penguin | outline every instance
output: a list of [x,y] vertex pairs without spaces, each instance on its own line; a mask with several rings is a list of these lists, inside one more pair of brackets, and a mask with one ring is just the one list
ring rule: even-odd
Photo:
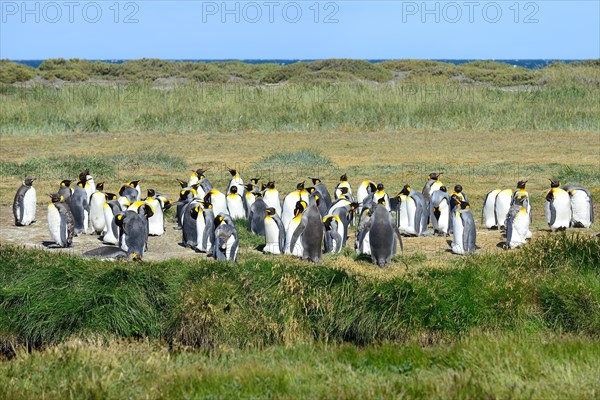
[[243,187],[245,187],[244,197],[245,209],[247,210],[247,214],[246,217],[248,218],[250,210],[256,198],[256,194],[259,193],[257,186],[252,184],[247,184]]
[[[371,194],[375,193],[376,189],[376,185],[374,181],[366,180],[362,181],[357,190],[356,201],[361,205],[365,199]],[[362,211],[362,206],[360,206],[358,210],[358,214],[360,215]],[[390,206],[391,208],[391,203]]]
[[181,229],[183,221],[183,214],[184,210],[190,201],[197,200],[196,196],[197,192],[193,187],[189,188],[186,187],[179,191],[179,200],[172,204],[176,205],[176,211],[177,229]]
[[344,225],[338,215],[326,215],[323,219],[325,229],[324,240],[324,253],[339,253],[342,251],[343,245],[345,241],[346,233]]
[[237,230],[231,220],[226,214],[218,214],[214,221],[215,230],[214,231],[215,238],[214,255],[214,259],[236,262],[239,245]]
[[184,208],[182,212],[182,245],[185,247],[197,248],[198,243],[197,218],[194,220],[192,211],[200,204],[200,201],[196,199],[188,202]]
[[73,192],[71,196],[70,207],[73,217],[75,226],[74,231],[75,237],[82,233],[87,233],[88,222],[89,214],[89,204],[87,194],[80,184],[79,184],[74,187]]
[[81,254],[81,257],[86,258],[94,258],[104,260],[121,260],[128,259],[128,255],[127,252],[117,247],[111,246],[104,246],[97,248],[93,249]]
[[546,222],[552,231],[564,230],[570,226],[572,210],[571,209],[571,200],[569,194],[564,190],[560,188],[560,182],[555,178],[550,179],[551,184],[551,188],[546,195],[545,208]]
[[[345,207],[339,207],[334,210],[332,214],[325,215],[333,215],[338,222],[337,230],[341,237],[342,242],[340,246],[345,247],[348,238],[348,234],[351,217],[350,213],[354,214],[354,210],[350,210]],[[351,208],[355,208],[354,204]]]
[[385,204],[386,210],[391,211],[390,207],[390,203],[389,196],[385,191],[384,186],[382,183],[378,183],[380,184],[377,184],[376,190],[373,195],[373,200],[376,204],[379,203],[379,200],[382,199],[384,200],[383,204]]
[[448,236],[451,224],[451,198],[448,194],[445,186],[441,186],[439,190],[434,191],[430,196],[429,217],[434,231],[434,235],[441,236]]
[[129,257],[142,259],[146,248],[147,234],[146,225],[142,216],[138,212],[127,210],[122,214],[118,214],[115,218],[115,223],[119,228],[121,233],[120,246],[121,249],[127,252]]
[[302,241],[297,240],[293,247],[291,245],[292,239],[296,231],[300,225],[302,220],[302,215],[308,204],[302,200],[297,202],[294,212],[294,218],[291,220],[286,229],[285,254],[290,254],[295,256],[302,257],[304,252]]
[[285,249],[286,232],[281,218],[276,214],[276,210],[272,207],[266,208],[266,214],[264,218],[265,244],[263,251],[264,253],[277,254],[283,254]]
[[593,198],[589,190],[583,187],[571,185],[566,185],[562,188],[570,195],[570,203],[572,211],[570,226],[578,228],[590,228],[590,227],[594,221]]
[[115,222],[115,216],[123,212],[124,211],[121,207],[120,203],[116,199],[117,195],[108,193],[104,195],[106,199],[103,205],[103,213],[105,221],[105,227],[104,234],[102,238],[102,243],[117,245],[119,242],[119,229]]
[[65,248],[71,246],[74,234],[74,220],[68,204],[62,195],[56,194],[49,194],[51,201],[48,206],[48,227],[51,239],[55,242],[57,246]]
[[59,195],[63,197],[65,203],[70,204],[70,199],[72,192],[72,190],[70,186],[73,181],[71,180],[64,180],[60,182],[60,186],[58,192]]
[[[250,209],[248,215],[248,230],[253,233],[263,236],[265,235],[265,227],[264,222],[267,215],[267,209],[270,208],[276,209],[273,207],[268,207],[261,194],[252,194],[255,196],[255,200]],[[277,214],[275,209],[275,215]]]
[[198,184],[201,179],[205,178],[204,174],[209,170],[200,168],[195,171],[192,171],[192,174],[191,174],[187,183],[184,187],[182,184],[182,188],[189,187],[194,186],[192,185]]
[[[517,184],[517,189],[513,193],[511,200],[511,207],[517,204],[517,198],[519,198],[518,204],[525,207],[528,216],[531,223],[532,219],[530,200],[528,192],[526,190],[526,186],[527,180],[520,180]],[[526,238],[532,238],[532,233],[528,230]]]
[[526,239],[532,235],[529,229],[530,220],[529,215],[525,206],[525,202],[527,199],[525,195],[519,194],[513,200],[513,204],[510,209],[506,221],[506,243],[505,248],[513,249],[526,243]]
[[141,180],[136,180],[128,182],[125,184],[135,189],[136,193],[135,201],[140,201],[141,199],[141,188],[139,182],[140,184]]
[[486,194],[482,211],[482,221],[485,228],[490,229],[498,229],[498,222],[496,218],[495,210],[496,196],[502,191],[499,189],[494,189]]
[[[121,187],[119,191],[119,196],[122,198],[118,200],[122,206],[129,205],[137,201],[138,201],[138,193],[136,189],[128,183],[126,183]],[[127,201],[124,200],[126,199]]]
[[218,190],[213,188],[213,189],[209,190],[204,197],[204,201],[208,201],[212,204],[214,213],[217,215],[221,214],[230,215],[227,206],[227,199],[225,195]]
[[369,231],[371,227],[372,214],[374,207],[374,203],[369,203],[364,205],[360,216],[360,220],[356,235],[355,248],[358,254],[362,254],[371,255],[371,251]]
[[302,214],[300,223],[296,228],[292,236],[290,244],[290,248],[295,248],[296,242],[300,242],[303,248],[302,259],[316,263],[320,263],[322,259],[322,246],[324,239],[324,226],[318,208],[319,194],[310,197],[308,206]]
[[36,219],[36,205],[37,197],[35,188],[33,186],[34,178],[26,177],[17,191],[13,201],[13,213],[16,226],[26,226],[32,224]]
[[[215,228],[214,221],[215,219],[213,207],[208,201],[202,201],[203,206],[202,215],[204,218],[204,230],[201,236],[202,238],[202,242],[198,244],[197,249],[202,252],[206,252],[208,256],[213,256],[214,252],[215,236]],[[198,233],[198,234],[200,238],[200,233]]]
[[104,214],[104,204],[106,201],[106,196],[103,192],[105,183],[101,182],[96,185],[96,191],[90,196],[90,200],[89,209],[90,209],[89,216],[93,232],[99,235],[103,233],[105,229],[106,224],[106,220]]
[[81,187],[86,191],[88,199],[92,196],[92,194],[96,192],[96,185],[93,178],[89,173],[89,168],[85,168],[79,175],[79,183],[82,183]]
[[202,241],[205,229],[204,208],[204,202],[198,202],[194,207],[190,209],[190,213],[191,217],[195,222],[196,227],[195,230],[197,235],[195,240],[196,244],[196,250],[205,253],[206,249],[202,247]]
[[476,230],[474,220],[471,212],[469,203],[465,201],[461,202],[457,197],[453,197],[457,200],[457,205],[454,210],[452,219],[453,229],[453,240],[451,244],[451,248],[453,253],[462,255],[475,252],[476,248]]
[[[237,193],[241,196],[244,192],[244,183],[242,179],[238,173],[236,169],[228,169],[228,170],[232,177],[228,185],[226,193],[231,193],[231,189],[233,185],[237,187]],[[234,217],[232,216],[232,218],[236,218]]]
[[511,205],[512,196],[513,192],[511,189],[506,189],[501,191],[496,195],[495,204],[495,217],[497,226],[501,229],[505,229],[505,223],[507,215]]
[[[226,198],[226,201],[228,212],[232,219],[246,219],[247,215],[246,205],[242,196],[238,192],[239,185],[235,184],[231,184],[229,190],[229,194]],[[242,188],[243,191],[243,185]]]
[[345,172],[344,174],[340,176],[340,181],[336,186],[334,192],[334,200],[336,200],[341,197],[342,197],[342,193],[341,188],[345,188],[344,187],[348,189],[348,194],[351,195],[353,194],[351,186],[348,180],[347,174]]
[[[399,205],[396,217],[397,222],[396,225],[400,233],[413,236],[427,236],[431,234],[427,230],[427,221],[429,213],[429,209],[426,208],[424,197],[421,193],[412,191],[410,185],[405,185],[400,193],[396,196],[399,201]],[[380,197],[382,198],[386,201],[384,197]]]
[[400,249],[403,249],[402,241],[397,227],[392,221],[391,215],[386,205],[383,197],[377,201],[370,223],[370,228],[368,232],[372,262],[380,267],[383,267],[391,262],[392,256],[396,254],[397,248],[396,240],[400,241]]
[[430,197],[433,192],[439,189],[443,185],[439,178],[443,174],[440,172],[430,173],[427,177],[427,181],[425,185],[422,190],[422,193],[427,204],[429,206]]
[[149,234],[149,220],[154,214],[154,208],[142,201],[137,201],[128,208],[128,210],[136,212],[140,215],[144,223],[145,231],[145,250],[148,251],[148,243],[147,245]]
[[354,198],[350,191],[351,190],[347,187],[342,187],[338,189],[338,193],[339,195],[338,199],[346,199],[352,202],[354,201]]
[[169,199],[164,199],[157,195],[156,191],[153,189],[147,189],[147,196],[145,200],[144,198],[144,203],[152,208],[153,214],[148,220],[148,232],[150,236],[160,236],[164,234],[164,201]]
[[315,190],[318,191],[321,199],[321,203],[325,209],[326,211],[330,208],[332,204],[332,200],[329,192],[327,188],[320,178],[315,178],[307,177],[312,180]]
[[265,203],[268,207],[272,207],[276,209],[277,215],[282,215],[282,207],[280,198],[278,190],[275,187],[275,181],[271,181],[266,184],[266,188],[263,191],[263,198]]
[[464,194],[463,188],[460,184],[456,184],[458,185],[455,185],[454,190],[451,194],[450,196],[455,195],[461,200],[459,201],[464,201],[469,202],[468,197],[465,192]]
[[301,182],[296,185],[296,190],[290,193],[284,198],[282,207],[281,216],[282,221],[286,227],[294,217],[294,212],[297,202],[302,200],[309,204],[309,192],[305,189],[304,182]]

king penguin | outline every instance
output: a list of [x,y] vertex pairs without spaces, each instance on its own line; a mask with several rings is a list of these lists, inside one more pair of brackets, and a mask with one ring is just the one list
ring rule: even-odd
[[309,204],[309,195],[308,191],[304,188],[304,182],[301,182],[296,185],[296,190],[290,193],[284,198],[283,203],[281,215],[282,221],[286,227],[294,217],[294,212],[297,202],[302,200]]
[[570,225],[571,227],[582,228],[590,228],[590,227],[594,221],[593,198],[589,190],[580,186],[570,185],[566,185],[562,188],[569,194],[572,213]]
[[34,178],[26,177],[16,193],[13,202],[13,213],[16,226],[26,226],[35,222],[36,216],[36,204],[37,198],[35,189],[33,186]]
[[60,183],[59,189],[58,191],[58,195],[63,197],[64,201],[66,204],[70,204],[70,200],[72,192],[72,190],[70,186],[73,181],[71,180],[62,180]]
[[315,190],[320,193],[319,194],[321,199],[321,201],[326,211],[330,208],[332,204],[332,200],[329,192],[327,188],[320,178],[314,178],[308,177],[312,180]]
[[[231,193],[231,187],[236,185],[237,189],[237,193],[241,196],[244,192],[244,183],[242,179],[236,169],[228,169],[228,170],[232,177],[228,185],[226,193]],[[233,215],[232,218],[234,218]]]
[[367,180],[362,181],[357,190],[356,201],[361,205],[358,210],[359,216],[362,211],[362,204],[367,197],[372,194],[377,190],[375,182]]
[[64,197],[57,193],[55,194],[49,194],[51,201],[48,207],[48,227],[50,236],[57,246],[65,248],[71,246],[74,234],[74,223],[73,216],[70,210],[69,205],[65,202]]
[[443,174],[440,172],[430,173],[427,177],[427,181],[425,185],[422,190],[422,193],[427,204],[429,206],[430,197],[433,192],[439,189],[443,185],[439,178]]
[[297,241],[301,242],[303,250],[302,259],[316,263],[320,263],[322,259],[322,246],[324,238],[324,226],[318,208],[319,195],[315,193],[309,200],[309,205],[302,214],[300,223],[295,230],[292,236],[290,244],[290,248],[294,248]]
[[347,188],[350,195],[353,195],[352,189],[350,184],[346,173],[345,173],[341,176],[340,177],[340,181],[337,185],[334,191],[334,201],[343,196],[342,195],[341,188]]
[[257,186],[252,184],[247,184],[243,187],[245,187],[244,197],[245,209],[247,210],[247,214],[246,216],[247,218],[251,208],[256,199],[255,195],[261,191],[255,191],[257,188]]
[[294,218],[290,222],[286,228],[285,254],[290,254],[299,257],[303,257],[304,251],[302,241],[297,240],[293,247],[291,245],[292,239],[296,231],[300,225],[302,220],[302,215],[308,205],[306,202],[301,200],[302,201],[298,201],[294,210]]
[[496,197],[502,191],[499,189],[494,189],[486,194],[482,211],[482,221],[485,228],[490,229],[498,229],[498,223],[496,219],[495,209]]
[[370,228],[368,233],[371,251],[372,262],[380,267],[383,267],[391,262],[392,256],[396,254],[397,248],[396,240],[400,241],[400,249],[402,250],[402,241],[397,227],[392,221],[391,215],[386,206],[384,198],[380,198],[374,210],[372,218],[370,222]]
[[74,220],[75,228],[74,232],[76,237],[77,236],[82,233],[87,233],[87,231],[89,220],[89,203],[87,194],[83,187],[83,183],[78,183],[74,188],[71,196],[70,207]]
[[447,192],[446,186],[442,186],[440,189],[433,192],[430,198],[430,206],[429,211],[430,215],[430,219],[435,235],[442,236],[448,236],[451,224],[451,206],[450,208],[451,199]]
[[506,189],[501,191],[496,195],[495,204],[495,217],[497,225],[500,229],[505,229],[505,224],[506,218],[510,209],[513,192],[511,189]]
[[119,229],[115,222],[115,216],[123,212],[124,211],[121,207],[120,203],[116,200],[117,196],[113,194],[106,193],[105,196],[106,200],[103,205],[103,211],[105,222],[105,227],[104,234],[102,238],[102,242],[108,244],[112,244],[117,245],[119,242]]
[[115,222],[120,230],[120,248],[128,253],[128,255],[133,258],[143,258],[143,255],[146,248],[147,236],[147,228],[142,216],[136,211],[127,210],[122,214],[118,214],[115,218]]
[[248,215],[248,230],[253,233],[263,236],[265,235],[265,229],[264,222],[267,215],[267,208],[273,208],[275,211],[275,215],[277,214],[275,208],[273,207],[269,207],[263,199],[261,194],[260,193],[252,195],[256,198],[254,202],[250,208]]
[[235,226],[230,217],[224,214],[219,214],[214,221],[215,229],[214,233],[215,237],[214,258],[218,260],[236,261],[239,247],[238,234]]
[[476,230],[474,221],[468,201],[462,202],[456,197],[454,197],[458,205],[454,208],[452,220],[453,228],[453,240],[451,244],[451,248],[453,253],[462,255],[475,252],[476,248]]
[[157,197],[155,189],[147,189],[147,196],[144,201],[147,205],[151,206],[154,212],[152,216],[148,219],[149,229],[149,236],[160,236],[164,234],[164,215],[163,211],[164,207],[163,202],[158,195]]
[[101,182],[96,185],[96,190],[90,197],[90,204],[89,206],[90,210],[89,214],[90,221],[94,232],[98,235],[102,234],[105,230],[106,222],[104,214],[104,204],[106,200],[106,196],[103,192],[105,183]]
[[545,209],[546,220],[549,226],[552,231],[560,230],[564,230],[569,227],[571,219],[571,203],[569,194],[564,190],[560,188],[560,183],[557,179],[551,178],[551,187],[546,196]]
[[282,215],[282,209],[281,202],[278,190],[275,187],[275,181],[269,181],[266,186],[265,190],[263,192],[263,198],[265,203],[268,207],[272,207],[276,209],[277,215]]
[[[247,212],[245,207],[246,205],[243,198],[238,190],[239,186],[236,184],[230,184],[229,193],[226,198],[226,201],[228,212],[232,219],[245,219]],[[242,188],[243,191],[243,185]]]
[[212,204],[214,212],[217,215],[221,214],[230,215],[227,206],[227,200],[226,195],[214,188],[208,191],[204,197],[205,202],[207,200]]
[[324,246],[324,253],[340,253],[342,250],[346,235],[345,227],[338,215],[328,215],[323,218],[323,222],[325,227]]
[[81,187],[86,191],[88,199],[89,200],[92,195],[92,194],[96,192],[96,185],[93,178],[90,174],[88,167],[79,174],[79,183],[82,183]]
[[526,243],[526,239],[531,235],[529,228],[530,220],[525,203],[527,199],[525,195],[519,194],[513,198],[513,204],[509,211],[506,222],[506,243],[505,247],[508,248],[513,249]]
[[264,219],[265,241],[265,246],[263,250],[264,253],[277,254],[284,254],[286,232],[280,217],[276,214],[276,210],[271,207],[266,209],[266,215]]
[[427,230],[427,220],[429,215],[429,211],[426,207],[424,196],[420,193],[412,190],[410,185],[405,185],[402,190],[397,196],[399,200],[399,205],[397,215],[397,223],[396,225],[401,233],[413,236],[427,236],[431,234]]

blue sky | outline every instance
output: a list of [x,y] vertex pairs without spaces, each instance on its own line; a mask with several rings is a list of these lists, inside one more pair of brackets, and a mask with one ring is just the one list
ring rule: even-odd
[[73,58],[104,59],[130,59],[148,57],[175,59],[308,59],[341,57],[371,59],[391,58],[480,59],[575,59],[600,57],[600,10],[599,1],[413,1],[227,1],[46,1],[28,2],[0,0],[0,58],[17,59]]

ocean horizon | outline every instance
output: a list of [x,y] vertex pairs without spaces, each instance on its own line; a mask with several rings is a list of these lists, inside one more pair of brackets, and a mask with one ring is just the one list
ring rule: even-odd
[[[572,62],[583,61],[586,59],[422,59],[426,60],[450,63],[457,65],[477,61],[491,61],[505,63],[517,67],[521,67],[531,69],[542,68],[547,66],[554,62],[570,63]],[[252,64],[258,64],[273,63],[281,65],[287,65],[299,62],[308,62],[317,61],[321,59],[164,59],[165,61],[182,62],[242,62]],[[46,59],[14,60],[11,61],[29,66],[35,68],[39,67]],[[89,61],[97,61],[115,64],[120,64],[134,59],[89,59]],[[399,60],[399,58],[394,59],[366,59],[365,61],[376,63],[392,60]]]

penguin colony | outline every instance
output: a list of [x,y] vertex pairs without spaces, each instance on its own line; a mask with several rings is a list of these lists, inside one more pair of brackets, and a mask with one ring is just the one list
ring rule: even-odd
[[[215,188],[206,177],[204,168],[194,171],[187,181],[177,180],[180,185],[178,200],[173,202],[169,196],[149,188],[143,199],[139,180],[123,184],[117,194],[105,192],[103,183],[96,184],[88,169],[82,171],[74,185],[72,180],[61,180],[57,193],[49,194],[48,227],[50,237],[57,247],[69,247],[79,234],[98,234],[106,246],[82,254],[86,257],[140,260],[148,249],[148,237],[164,235],[164,211],[175,205],[177,226],[182,231],[182,244],[219,260],[236,261],[240,242],[234,220],[247,219],[249,232],[265,237],[264,254],[289,254],[317,263],[321,261],[324,253],[340,253],[347,243],[350,226],[356,226],[355,250],[370,257],[373,263],[381,267],[387,265],[402,246],[402,236],[452,236],[451,251],[456,254],[474,253],[476,249],[476,228],[469,200],[461,185],[456,185],[450,194],[441,181],[439,172],[429,174],[423,188],[419,193],[406,184],[397,195],[390,197],[383,184],[365,180],[353,191],[346,174],[342,175],[332,194],[319,178],[309,177],[313,186],[305,187],[305,182],[298,183],[295,190],[281,198],[273,180],[259,186],[260,178],[253,178],[246,184],[235,169],[229,169],[231,179],[224,193]],[[530,230],[531,208],[525,180],[520,180],[515,189],[495,189],[486,194],[482,210],[482,225],[488,229],[503,229],[506,233],[506,248],[517,248],[533,235]],[[571,227],[590,228],[594,218],[592,197],[588,189],[568,184],[562,188],[556,179],[550,179],[550,188],[545,197],[545,221],[553,232]],[[32,178],[27,177],[17,192],[12,205],[16,226],[26,226],[35,222],[36,196]]]

